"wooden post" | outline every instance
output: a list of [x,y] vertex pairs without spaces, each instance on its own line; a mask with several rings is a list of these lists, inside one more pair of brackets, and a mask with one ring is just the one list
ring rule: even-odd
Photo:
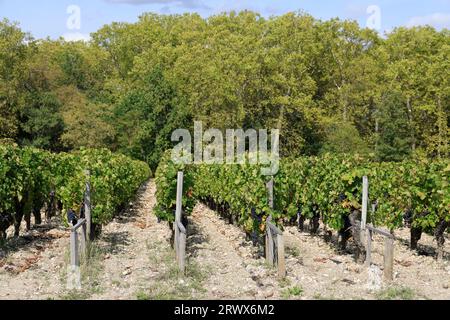
[[269,265],[272,266],[274,265],[274,241],[272,231],[270,227],[271,219],[271,217],[269,217],[266,222],[266,245],[267,243],[266,250],[266,260]]
[[284,279],[286,276],[285,254],[284,245],[284,241],[283,236],[278,234],[277,237],[277,242],[278,262],[278,272],[279,278]]
[[369,185],[369,181],[367,176],[364,176],[363,179],[363,186],[362,205],[362,213],[361,226],[361,230],[365,230],[366,228],[367,219],[368,203]]
[[91,191],[90,176],[90,172],[88,169],[85,173],[88,178],[86,182],[86,187],[84,203],[85,207],[86,230],[86,237],[88,244],[91,240],[92,228],[91,205]]
[[267,259],[270,266],[273,266],[274,264],[274,242],[273,235],[271,230],[269,230],[268,233],[268,240],[269,244],[268,251]]
[[176,257],[177,264],[179,261],[179,235],[180,233],[177,225],[175,223],[174,228],[175,235],[174,240],[174,245]]
[[176,253],[176,258],[178,263],[180,263],[180,232],[179,228],[178,223],[181,223],[182,211],[182,201],[183,187],[184,173],[182,172],[178,172],[177,181],[177,187],[176,206],[175,221],[174,226],[175,230],[175,245],[174,245]]
[[384,261],[384,277],[386,281],[392,281],[393,279],[393,263],[394,257],[393,259],[394,253],[394,239],[392,238],[386,238],[385,240]]
[[270,181],[267,184],[268,191],[269,197],[269,207],[272,209],[274,209],[274,178],[272,177]]
[[371,230],[366,230],[367,238],[366,256],[366,266],[369,267],[371,266],[371,261],[372,243],[372,234],[373,234]]
[[182,199],[183,189],[184,173],[182,172],[178,172],[177,183],[177,189],[176,208],[176,222],[180,222],[181,221],[182,213]]
[[182,232],[180,234],[180,239],[179,258],[179,266],[180,270],[184,275],[186,268],[185,264],[186,246],[186,234]]
[[81,228],[81,254],[85,257],[86,257],[87,251],[87,243],[86,245],[87,237],[86,233],[87,229],[86,224],[85,222]]
[[79,262],[78,245],[78,241],[77,230],[72,229],[71,232],[70,241],[70,245],[71,251],[70,249],[71,259],[71,266],[74,267],[79,267]]
[[[274,259],[275,261],[274,252],[274,240],[272,232],[270,226],[271,221],[271,217],[269,216],[266,221],[266,259],[267,263],[271,266],[274,266]],[[269,199],[269,206],[272,210],[274,207],[274,181],[273,176],[270,181],[266,185],[268,193]]]

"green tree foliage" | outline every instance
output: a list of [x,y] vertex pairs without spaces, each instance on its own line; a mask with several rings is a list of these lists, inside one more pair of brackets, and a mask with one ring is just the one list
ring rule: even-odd
[[161,68],[156,67],[144,80],[137,88],[128,93],[124,97],[117,105],[114,110],[113,120],[117,133],[117,139],[118,149],[122,152],[133,156],[138,159],[145,160],[150,164],[152,168],[156,168],[163,153],[172,146],[171,141],[172,132],[178,128],[183,128],[183,125],[189,125],[185,102],[180,97],[173,86],[165,79]]
[[26,74],[24,67],[24,62],[27,58],[28,50],[26,42],[30,37],[20,30],[16,24],[10,23],[7,19],[0,22],[0,138],[17,138],[20,124],[17,116],[21,101],[23,89],[21,86],[23,78]]
[[[401,92],[406,108],[409,124],[410,140],[412,152],[419,148],[429,150],[433,154],[445,152],[445,145],[442,141],[433,147],[426,145],[427,139],[438,136],[438,140],[443,141],[448,134],[448,107],[449,103],[448,88],[448,69],[445,64],[448,63],[448,46],[450,42],[449,31],[445,30],[438,32],[432,27],[416,27],[414,28],[399,28],[390,34],[384,45],[388,55],[388,61],[386,69],[387,92]],[[447,123],[442,122],[442,112],[447,106]],[[447,59],[441,60],[445,55]]]
[[106,147],[146,161],[154,168],[163,151],[170,146],[170,133],[176,128],[191,128],[193,120],[201,120],[206,128],[226,129],[231,128],[277,128],[281,130],[281,152],[283,156],[314,155],[324,151],[341,152],[355,152],[363,149],[376,151],[379,159],[399,160],[411,155],[421,154],[433,158],[449,157],[450,87],[448,81],[450,39],[448,30],[437,31],[431,27],[397,28],[384,37],[353,22],[334,19],[323,21],[301,12],[266,18],[253,11],[222,13],[204,19],[198,14],[169,15],[143,14],[136,23],[110,23],[94,33],[89,43],[42,40],[33,40],[16,25],[6,21],[0,22],[0,138],[11,138],[22,144],[33,145],[55,150],[88,147]]
[[410,149],[411,139],[408,112],[406,105],[400,94],[393,93],[384,98],[382,107],[379,111],[380,113],[379,122],[380,128],[377,141],[376,149],[379,159],[383,161],[400,161],[410,156],[412,150]]
[[327,131],[327,136],[324,144],[321,151],[323,153],[348,154],[366,154],[371,153],[369,149],[366,142],[362,139],[358,131],[354,125],[350,123],[346,122],[341,122],[337,121],[332,123]]
[[49,93],[42,93],[37,96],[31,96],[29,99],[31,104],[25,106],[23,111],[22,126],[23,133],[21,143],[25,145],[30,145],[38,148],[52,150],[61,150],[60,137],[64,128],[63,120],[60,111],[61,104],[53,94]]

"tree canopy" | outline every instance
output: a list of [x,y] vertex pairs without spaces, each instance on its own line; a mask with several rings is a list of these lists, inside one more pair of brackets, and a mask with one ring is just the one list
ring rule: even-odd
[[21,30],[19,26],[6,20],[0,21],[0,139],[12,139],[23,145],[32,145],[51,150],[68,150],[83,147],[106,147],[146,161],[155,168],[164,150],[170,147],[170,133],[177,128],[192,129],[194,119],[203,121],[205,127],[222,129],[277,128],[281,130],[281,150],[283,156],[312,155],[324,152],[373,153],[381,160],[398,160],[417,155],[440,158],[449,156],[450,93],[449,78],[450,37],[449,30],[438,31],[431,27],[398,28],[383,37],[371,30],[362,28],[355,22],[336,19],[323,21],[301,12],[268,18],[251,11],[218,14],[205,19],[196,14],[170,15],[143,14],[136,23],[112,23],[93,33],[90,42],[76,42],[37,40]]

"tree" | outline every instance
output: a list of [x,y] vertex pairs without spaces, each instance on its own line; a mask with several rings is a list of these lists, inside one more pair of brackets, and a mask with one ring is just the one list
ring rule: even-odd
[[397,93],[389,93],[383,98],[379,113],[379,130],[376,148],[377,157],[378,157],[380,161],[400,161],[410,156],[412,151],[410,147],[411,139],[409,122],[406,104],[401,94]]
[[0,139],[7,138],[15,139],[18,135],[20,123],[18,117],[18,113],[23,95],[22,79],[26,74],[24,67],[24,62],[27,58],[28,50],[26,42],[31,40],[30,36],[20,30],[17,24],[11,23],[6,19],[0,22]]
[[21,139],[21,145],[30,145],[39,148],[56,151],[62,150],[60,137],[64,129],[64,123],[60,111],[61,105],[58,99],[51,93],[42,93],[37,96],[32,94],[29,98],[29,104],[25,107],[21,121],[21,128],[23,132]]
[[333,121],[327,130],[327,136],[320,153],[350,154],[355,154],[366,155],[370,153],[370,150],[367,144],[361,137],[358,131],[352,123],[346,122]]
[[[324,151],[351,152],[367,148],[377,151],[381,159],[399,159],[418,153],[434,158],[449,157],[450,124],[449,59],[450,38],[448,30],[437,31],[431,27],[398,28],[382,37],[372,30],[362,28],[354,21],[334,19],[322,21],[302,12],[297,12],[266,18],[255,12],[244,11],[219,14],[204,18],[197,14],[167,15],[144,13],[136,23],[112,23],[93,33],[90,43],[43,40],[33,40],[16,25],[4,20],[0,25],[0,138],[9,138],[24,144],[39,146],[53,150],[78,148],[83,146],[106,147],[146,160],[155,167],[162,150],[171,147],[170,134],[176,128],[191,128],[194,120],[202,121],[205,128],[232,129],[281,129],[281,156],[314,155]],[[405,118],[409,136],[405,136]],[[407,140],[410,144],[408,152],[404,144]]]
[[118,150],[139,159],[147,161],[154,170],[156,168],[163,153],[172,146],[171,139],[172,132],[179,128],[185,128],[193,125],[187,121],[190,117],[186,110],[186,106],[182,97],[180,97],[174,88],[165,78],[161,67],[156,67],[146,78],[144,82],[136,89],[128,93],[119,103],[115,108],[112,120],[115,125],[117,132],[116,138]]
[[60,100],[63,101],[64,106],[61,112],[65,126],[65,130],[61,137],[61,140],[64,146],[69,149],[78,149],[82,147],[95,148],[102,148],[106,147],[113,148],[113,140],[115,132],[114,128],[109,122],[112,112],[112,107],[106,104],[92,102],[81,92],[79,92],[75,86],[65,86],[58,88],[57,93]]
[[447,29],[447,32],[443,31],[442,36],[443,44],[439,51],[434,57],[427,73],[429,76],[428,89],[425,96],[427,104],[422,108],[427,111],[426,116],[432,119],[423,124],[427,124],[424,135],[426,146],[426,151],[430,157],[444,158],[450,156],[450,79],[448,72],[450,65],[450,43],[449,38],[450,35]]
[[429,136],[430,124],[433,128],[436,120],[436,113],[440,109],[436,107],[438,100],[436,96],[432,97],[429,93],[437,93],[436,88],[432,89],[432,84],[435,83],[435,76],[439,75],[436,69],[432,67],[436,60],[436,55],[443,51],[443,45],[449,43],[448,31],[437,32],[433,27],[398,28],[391,33],[385,43],[385,47],[389,55],[386,76],[386,81],[389,85],[388,90],[391,91],[401,92],[406,106],[406,113],[408,117],[409,125],[411,148],[413,152],[418,148],[426,149],[426,136]]

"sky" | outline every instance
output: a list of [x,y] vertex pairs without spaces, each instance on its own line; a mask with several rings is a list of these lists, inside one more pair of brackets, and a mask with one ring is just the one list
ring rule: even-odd
[[316,18],[325,19],[336,18],[357,20],[362,26],[376,29],[382,33],[387,32],[399,26],[432,25],[438,29],[450,28],[450,0],[328,0],[201,0],[38,0],[0,0],[0,18],[6,18],[11,21],[18,22],[23,30],[29,32],[36,38],[45,38],[49,37],[53,39],[64,37],[68,40],[88,39],[90,33],[96,31],[104,25],[115,21],[120,22],[135,22],[143,12],[151,12],[163,14],[174,14],[188,12],[195,12],[204,17],[233,10],[238,11],[247,9],[256,11],[267,17],[301,10],[311,14]]

